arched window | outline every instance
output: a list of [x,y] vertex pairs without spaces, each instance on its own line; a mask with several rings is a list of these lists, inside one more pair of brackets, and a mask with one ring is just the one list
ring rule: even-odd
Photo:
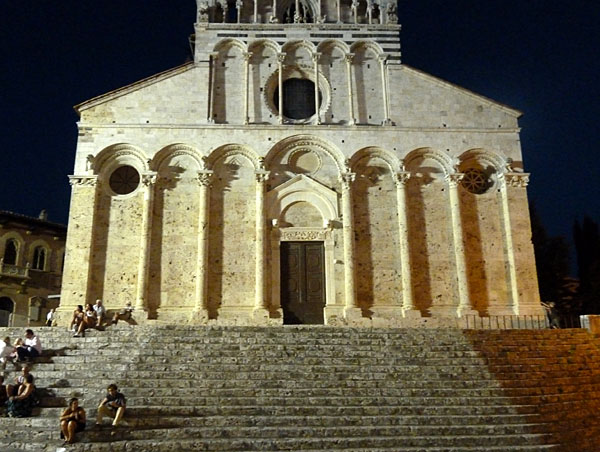
[[12,314],[14,307],[14,302],[10,298],[6,297],[0,297],[0,327],[4,327],[9,326],[10,320],[10,315]]
[[3,260],[5,264],[16,265],[17,259],[18,246],[18,242],[14,239],[9,239],[6,241]]
[[43,270],[45,269],[46,257],[46,250],[41,246],[39,246],[34,249],[32,268],[36,270]]

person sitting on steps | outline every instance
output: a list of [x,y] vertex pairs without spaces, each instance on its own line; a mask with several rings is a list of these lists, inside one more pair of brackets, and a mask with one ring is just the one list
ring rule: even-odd
[[75,333],[73,337],[79,337],[85,335],[84,331],[88,328],[95,328],[97,324],[97,317],[92,305],[89,302],[86,306],[84,313],[83,320],[80,324],[78,329],[76,333]]
[[84,315],[83,310],[84,312],[83,307],[82,305],[78,305],[76,309],[74,310],[72,320],[69,327],[75,334],[77,332],[80,326],[80,325],[83,321]]
[[68,408],[65,409],[60,417],[60,427],[61,433],[60,435],[61,439],[65,439],[65,444],[72,444],[75,440],[75,434],[85,430],[86,422],[86,414],[84,409],[79,406],[79,402],[77,398],[70,398]]
[[97,318],[97,322],[98,326],[102,326],[106,319],[105,320],[106,314],[106,308],[105,308],[101,299],[97,299],[95,305],[94,303],[93,308],[96,314]]
[[28,417],[32,415],[32,411],[35,404],[33,395],[35,390],[33,375],[29,374],[25,377],[24,383],[19,386],[18,393],[10,397],[6,404],[7,406],[7,413],[9,417]]
[[96,426],[101,426],[103,417],[106,415],[113,418],[112,427],[117,427],[121,421],[125,413],[126,407],[126,400],[123,394],[119,392],[116,384],[110,384],[107,388],[107,393],[104,399],[100,403],[98,407],[96,422]]
[[17,347],[18,361],[23,361],[40,356],[42,352],[42,346],[40,341],[38,337],[34,333],[32,329],[27,329],[26,331],[24,344]]
[[130,320],[132,316],[133,308],[130,302],[127,302],[125,307],[119,311],[120,312],[114,314],[113,318],[111,323],[115,325],[117,324],[119,320],[123,320],[128,321]]
[[6,364],[9,360],[14,365],[13,359],[16,354],[16,349],[10,343],[10,337],[5,337],[3,341],[0,341],[0,365],[3,370],[6,368]]

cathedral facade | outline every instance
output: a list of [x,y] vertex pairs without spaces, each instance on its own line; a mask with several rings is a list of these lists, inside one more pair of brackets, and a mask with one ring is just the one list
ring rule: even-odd
[[477,317],[541,315],[526,191],[529,176],[524,170],[519,140],[518,111],[402,64],[395,0],[290,0],[254,1],[197,0],[193,61],[77,105],[79,134],[74,173],[60,313],[65,317],[76,305],[102,298],[110,309],[132,302],[141,321],[240,324],[318,323],[364,325],[411,325],[433,320]]

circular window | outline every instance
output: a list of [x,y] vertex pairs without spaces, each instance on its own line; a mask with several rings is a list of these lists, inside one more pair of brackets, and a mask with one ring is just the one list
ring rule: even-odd
[[[283,82],[283,116],[295,120],[306,119],[312,117],[315,113],[315,85],[312,80],[297,78],[289,78]],[[274,91],[273,96],[273,103],[278,109],[279,101],[279,90],[277,86]],[[322,95],[319,92],[319,107],[321,104]]]
[[476,194],[483,194],[491,187],[492,183],[491,179],[487,176],[485,172],[479,169],[472,168],[464,171],[464,176],[461,181],[462,185],[465,189],[471,193]]
[[117,168],[111,175],[109,181],[109,185],[113,192],[119,195],[125,195],[133,192],[139,186],[140,180],[139,172],[132,166],[127,165]]

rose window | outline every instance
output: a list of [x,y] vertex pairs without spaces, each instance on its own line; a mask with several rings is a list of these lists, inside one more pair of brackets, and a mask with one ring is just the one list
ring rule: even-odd
[[465,189],[471,193],[476,194],[483,194],[489,189],[491,185],[491,181],[489,177],[485,173],[485,172],[479,169],[472,168],[464,171],[464,176],[461,181],[462,185]]

